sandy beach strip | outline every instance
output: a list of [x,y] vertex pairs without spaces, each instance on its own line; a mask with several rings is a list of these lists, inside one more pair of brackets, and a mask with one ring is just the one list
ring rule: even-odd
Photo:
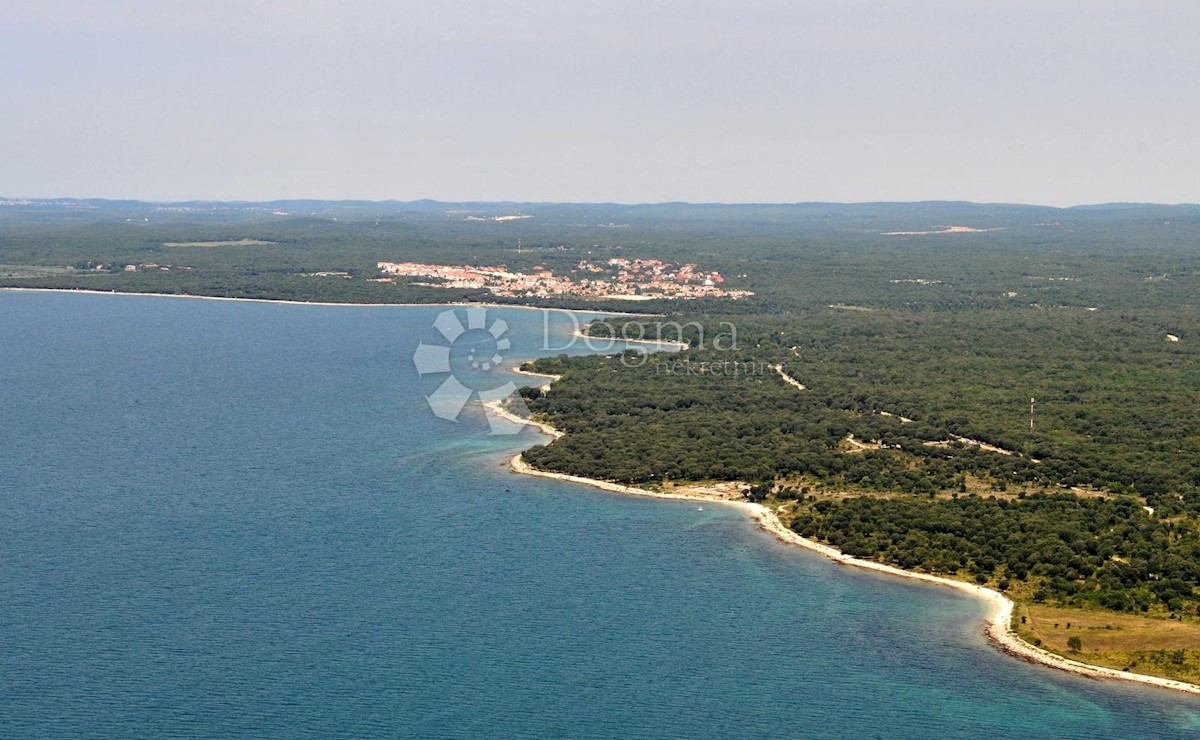
[[[760,504],[689,493],[657,492],[613,482],[541,470],[529,465],[523,458],[523,453],[518,453],[508,462],[511,470],[518,473],[585,485],[610,492],[663,499],[705,502],[735,507],[747,513],[764,530],[783,542],[810,550],[841,564],[955,589],[985,601],[991,607],[986,622],[986,634],[991,642],[1008,654],[1036,663],[1097,679],[1118,679],[1200,695],[1200,686],[1186,682],[1092,665],[1062,657],[1026,642],[1017,635],[1011,626],[1014,604],[1009,598],[996,590],[959,580],[909,571],[896,567],[847,555],[833,547],[803,537],[786,527],[774,511]],[[548,424],[520,420],[535,425],[545,433],[557,438],[563,433]],[[510,414],[508,418],[521,419]]]
[[[587,341],[589,349],[602,353],[616,350],[617,345],[626,344],[641,344],[666,348],[680,351],[688,349],[688,344],[672,340],[646,339],[592,336],[585,333],[580,329],[575,329],[573,336]],[[599,343],[606,343],[607,347],[592,347],[592,342]],[[649,313],[642,316],[650,316]]]
[[555,439],[562,437],[564,433],[550,425],[530,418],[525,418],[511,412],[507,407],[504,401],[484,401],[481,405],[489,412],[520,426],[528,425],[537,428],[543,433]]
[[531,386],[543,389],[547,388],[563,376],[547,373],[541,373],[524,370],[517,366],[509,371],[515,374],[532,378],[539,379],[544,382]]

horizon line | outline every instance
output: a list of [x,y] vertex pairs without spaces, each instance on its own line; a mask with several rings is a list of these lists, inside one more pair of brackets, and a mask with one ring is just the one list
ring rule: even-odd
[[1013,201],[980,201],[951,199],[832,201],[819,200],[803,201],[702,201],[672,200],[655,201],[575,200],[444,200],[435,198],[399,199],[285,197],[266,200],[200,198],[160,200],[137,198],[124,198],[73,196],[16,196],[0,195],[0,202],[8,201],[36,203],[48,202],[133,203],[151,205],[209,204],[265,205],[288,202],[344,204],[348,203],[409,205],[420,204],[463,205],[483,205],[596,206],[641,207],[656,206],[786,207],[805,206],[937,205],[964,205],[990,207],[1017,207],[1065,210],[1089,208],[1140,207],[1200,207],[1200,202],[1181,201],[1172,203],[1153,201],[1110,201],[1074,204],[1065,206]]

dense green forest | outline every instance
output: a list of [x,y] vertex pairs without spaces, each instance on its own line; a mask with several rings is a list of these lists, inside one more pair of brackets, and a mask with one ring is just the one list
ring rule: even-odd
[[[686,340],[690,347],[680,353],[540,359],[533,368],[563,376],[549,393],[525,389],[530,408],[569,434],[525,454],[532,464],[557,471],[651,486],[668,481],[742,481],[752,497],[782,506],[795,530],[862,557],[989,582],[1035,602],[1143,613],[1197,613],[1200,555],[1200,206],[1115,206],[1068,209],[956,203],[767,206],[376,203],[168,204],[57,201],[0,207],[0,287],[77,288],[321,301],[400,303],[491,300],[487,293],[372,282],[378,260],[503,265],[522,272],[538,265],[563,273],[581,259],[626,256],[698,263],[721,272],[730,288],[755,291],[747,300],[641,301],[635,308],[667,316],[615,319],[589,331]],[[629,311],[630,303],[561,299],[543,304]],[[258,244],[178,247],[177,243],[248,241]],[[485,220],[506,213],[529,217],[505,222]],[[976,229],[941,234],[951,224]]]
[[1041,582],[1032,596],[1037,603],[1054,597],[1066,605],[1093,605],[1116,610],[1149,611],[1153,605],[1175,612],[1195,612],[1194,586],[1200,576],[1200,534],[1193,519],[1169,517],[1166,522],[1148,514],[1138,502],[1127,497],[1085,498],[1063,494],[1036,494],[1015,499],[970,496],[928,501],[858,497],[837,501],[818,501],[794,514],[791,525],[797,533],[827,541],[846,553],[937,573],[968,573],[981,583],[995,582],[1004,590],[1014,582],[1036,577]]

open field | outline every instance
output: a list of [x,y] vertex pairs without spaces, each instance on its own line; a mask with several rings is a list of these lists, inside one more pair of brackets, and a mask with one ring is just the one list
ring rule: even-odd
[[[1053,607],[1034,604],[1019,605],[1016,614],[1025,621],[1017,625],[1019,634],[1027,640],[1059,654],[1089,663],[1194,682],[1200,681],[1200,617],[1192,615],[1175,619],[1159,616],[1136,616],[1103,611]],[[1080,643],[1077,650],[1072,650],[1070,641],[1077,637]]]
[[65,267],[34,265],[10,265],[0,264],[0,278],[12,278],[19,279],[45,277],[72,274],[75,270]]

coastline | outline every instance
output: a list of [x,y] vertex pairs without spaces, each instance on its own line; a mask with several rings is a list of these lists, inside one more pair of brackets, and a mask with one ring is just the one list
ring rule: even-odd
[[2,286],[0,292],[58,293],[71,294],[168,298],[304,306],[377,308],[402,307],[479,307],[561,312],[605,316],[660,316],[664,314],[604,311],[589,309],[573,309],[530,306],[525,304],[464,301],[431,302],[427,303],[360,303],[305,301],[285,299],[251,298],[164,293],[64,288],[34,288]]
[[[955,589],[985,601],[990,606],[985,633],[991,643],[1007,654],[1034,663],[1095,679],[1115,679],[1200,695],[1200,686],[1182,681],[1092,665],[1064,657],[1035,646],[1021,639],[1012,628],[1011,624],[1015,603],[998,591],[964,581],[906,570],[893,566],[849,556],[833,547],[803,537],[786,527],[775,511],[761,504],[690,493],[657,492],[608,481],[537,469],[525,461],[522,452],[510,458],[508,465],[512,472],[579,484],[614,493],[672,500],[705,502],[729,506],[742,510],[764,530],[783,543],[805,548],[840,564]],[[493,402],[496,412],[515,422],[535,426],[544,433],[556,439],[565,434],[549,424],[523,419],[504,408],[501,402]]]
[[[585,333],[578,327],[573,333],[574,337],[583,339],[590,349],[596,352],[603,353],[611,351],[617,344],[641,344],[660,347],[665,347],[680,351],[688,349],[688,344],[672,340],[643,339],[600,337],[592,336]],[[605,342],[609,344],[608,348],[600,349],[591,346],[591,342]],[[653,316],[658,314],[613,314],[617,315],[630,315]]]
[[[736,507],[744,511],[764,530],[784,543],[808,549],[841,564],[956,589],[985,601],[990,606],[985,628],[988,639],[1005,653],[1035,663],[1096,679],[1110,679],[1127,681],[1200,695],[1200,685],[1088,664],[1052,653],[1022,640],[1010,626],[1015,603],[1000,592],[970,583],[943,577],[908,571],[892,566],[849,556],[833,547],[804,538],[787,528],[774,511],[760,504],[689,493],[656,492],[612,482],[536,469],[523,460],[523,453],[518,453],[507,462],[513,472],[590,486],[608,492],[681,501],[707,502]],[[520,305],[476,302],[418,303],[347,303],[325,302],[75,289],[0,287],[0,291],[100,295],[137,296],[305,306],[381,308],[388,307],[422,307],[473,306],[535,310],[548,310],[595,315],[654,316],[658,314],[617,313],[582,309],[551,309]],[[550,424],[517,416],[504,407],[503,401],[484,403],[488,410],[516,424],[535,426],[544,434],[556,439],[565,434]],[[547,379],[540,387],[549,387],[559,376],[530,373],[516,368],[509,371],[522,375]],[[640,340],[652,345],[682,347],[679,343]],[[639,340],[616,340],[623,342],[635,342]],[[587,337],[594,340],[606,338]]]
[[481,403],[486,412],[492,413],[521,427],[526,425],[536,427],[542,433],[555,439],[562,437],[564,433],[550,425],[546,423],[527,418],[521,417],[513,413],[508,409],[503,401],[486,401]]
[[[540,373],[524,370],[517,366],[508,371],[526,377],[543,379],[545,381],[533,387],[541,388],[543,389],[547,388],[554,382],[560,379],[563,376],[549,373]],[[505,413],[509,413],[501,406],[500,409]]]

